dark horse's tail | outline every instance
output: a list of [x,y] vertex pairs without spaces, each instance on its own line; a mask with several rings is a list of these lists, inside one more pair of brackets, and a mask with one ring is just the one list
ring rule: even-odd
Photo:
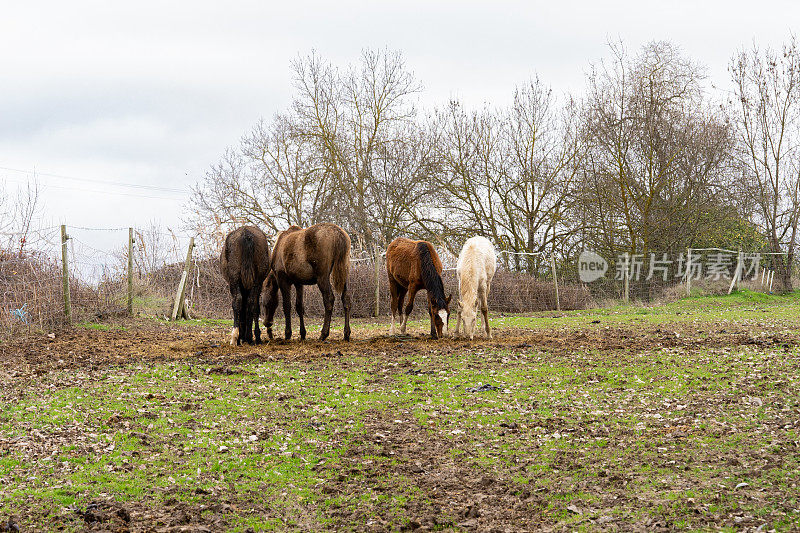
[[336,239],[334,245],[332,276],[333,284],[335,291],[341,294],[345,289],[348,277],[350,265],[351,241],[347,233],[339,228],[339,234]]
[[241,264],[240,277],[243,288],[249,290],[253,288],[255,284],[256,275],[255,256],[255,241],[253,236],[246,228],[242,233],[240,240],[240,258]]
[[417,243],[417,251],[420,259],[421,273],[422,280],[426,290],[435,303],[438,308],[443,309],[447,307],[445,292],[442,279],[433,261],[429,243],[423,241]]

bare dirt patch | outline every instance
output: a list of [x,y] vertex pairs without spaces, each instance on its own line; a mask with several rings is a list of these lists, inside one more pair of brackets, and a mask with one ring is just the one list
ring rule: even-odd
[[227,344],[227,328],[218,326],[200,327],[173,327],[163,323],[131,320],[120,322],[118,327],[108,330],[77,328],[57,334],[52,338],[46,335],[30,336],[23,339],[11,339],[0,347],[0,382],[8,383],[11,379],[44,374],[50,371],[76,368],[91,369],[141,362],[181,361],[202,364],[234,365],[243,362],[263,360],[307,361],[346,355],[395,360],[400,357],[429,351],[452,353],[461,350],[491,349],[536,350],[560,353],[588,350],[637,352],[665,347],[691,349],[752,345],[764,348],[778,346],[788,349],[800,344],[800,333],[777,326],[771,328],[767,326],[754,330],[745,325],[734,324],[697,326],[693,324],[677,323],[666,326],[643,324],[605,326],[601,324],[577,328],[519,329],[495,330],[493,339],[477,338],[473,341],[451,337],[432,341],[427,334],[391,336],[364,329],[354,331],[351,343],[335,339],[320,341],[310,338],[304,341],[279,339],[255,346],[233,347]]
[[[800,367],[797,357],[800,334],[781,325],[756,327],[732,323],[645,323],[554,325],[538,329],[496,329],[494,339],[429,339],[426,335],[387,336],[371,328],[355,328],[353,341],[280,340],[257,346],[230,347],[226,327],[178,327],[146,321],[123,321],[106,330],[84,329],[7,342],[0,351],[0,399],[6,404],[40,395],[64,397],[42,387],[91,391],[108,387],[121,396],[116,401],[137,404],[133,412],[102,411],[80,424],[39,428],[34,416],[17,427],[14,438],[0,438],[0,466],[12,459],[32,462],[21,479],[80,471],[64,459],[103,459],[112,449],[104,434],[133,449],[107,469],[108,475],[128,476],[144,464],[143,496],[125,500],[76,488],[77,502],[45,515],[25,506],[0,516],[0,529],[47,523],[68,530],[115,531],[217,531],[242,526],[242,516],[298,529],[527,531],[575,529],[666,530],[685,527],[753,530],[765,524],[788,524],[798,497],[796,449],[800,408],[792,388]],[[293,503],[292,486],[278,489],[284,467],[310,470],[312,499]],[[276,470],[275,479],[253,484],[225,464],[258,459]],[[223,396],[231,403],[251,404],[222,430],[214,428],[229,413],[213,411],[204,401]],[[187,483],[171,479],[173,469],[198,458],[204,470]],[[273,374],[285,368],[284,383],[276,388],[258,372],[265,364]],[[218,432],[206,449],[183,435]],[[144,373],[147,391],[122,386]],[[264,495],[276,490],[288,500],[275,507]],[[162,386],[148,369],[161,367],[170,384]],[[150,457],[166,457],[160,471],[149,466]],[[309,462],[333,449],[341,450],[311,467]],[[202,460],[210,449],[218,462],[206,464]],[[305,451],[281,443],[311,443]],[[669,380],[680,380],[683,385],[663,390]],[[260,403],[270,403],[270,413],[259,412]]]

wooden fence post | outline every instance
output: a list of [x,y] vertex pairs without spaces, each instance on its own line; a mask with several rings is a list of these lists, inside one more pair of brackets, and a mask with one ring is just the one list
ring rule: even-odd
[[184,300],[189,266],[191,261],[194,244],[194,236],[190,240],[183,271],[179,285],[177,289],[171,316],[172,321],[184,316],[188,316],[188,310],[184,309]]
[[129,227],[128,252],[128,273],[127,302],[127,310],[129,316],[133,316],[133,251],[134,237],[133,228]]
[[62,280],[63,294],[65,318],[68,325],[72,325],[70,292],[68,262],[67,241],[69,238],[66,232],[66,225],[62,224],[61,229],[62,267]]
[[743,252],[739,248],[737,259],[737,264],[735,270],[728,292],[730,295],[735,286],[738,288],[739,283],[743,266]]
[[687,296],[691,296],[691,271],[690,271],[692,251],[690,247],[687,250],[687,256],[685,269],[686,283],[686,290]]
[[743,276],[745,273],[745,255],[744,251],[740,248],[738,254],[738,261],[739,267],[738,272],[739,272],[736,285],[736,289],[738,290],[741,288],[741,284],[743,280]]
[[560,299],[558,283],[557,276],[555,260],[554,255],[551,255],[551,267],[553,278],[554,285],[555,289],[556,305],[556,309],[560,312]]

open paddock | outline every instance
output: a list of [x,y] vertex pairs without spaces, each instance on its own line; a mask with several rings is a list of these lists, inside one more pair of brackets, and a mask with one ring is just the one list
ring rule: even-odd
[[657,308],[635,307],[502,316],[490,312],[495,338],[429,340],[427,319],[410,323],[410,336],[389,337],[387,321],[354,320],[353,342],[342,342],[341,321],[334,321],[330,340],[318,342],[319,319],[309,319],[309,340],[275,341],[262,346],[228,346],[229,322],[211,321],[166,322],[135,320],[82,325],[68,331],[0,343],[0,528],[11,518],[21,531],[60,530],[70,531],[423,530],[477,531],[718,529],[739,530],[800,529],[800,363],[800,295],[777,297],[746,293],[728,297],[688,299]]

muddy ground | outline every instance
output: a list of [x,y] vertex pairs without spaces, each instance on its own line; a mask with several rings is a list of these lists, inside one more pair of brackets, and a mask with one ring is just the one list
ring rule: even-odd
[[122,365],[143,361],[156,362],[179,361],[225,365],[264,360],[308,361],[340,355],[362,356],[392,361],[403,355],[429,351],[433,346],[439,353],[451,353],[463,350],[504,349],[535,349],[556,353],[564,353],[587,350],[638,352],[660,348],[692,349],[749,346],[771,347],[776,346],[794,347],[800,342],[800,330],[787,329],[785,323],[712,323],[699,325],[693,322],[652,325],[642,323],[605,325],[598,319],[596,324],[575,327],[517,328],[495,329],[490,340],[477,335],[473,340],[450,336],[435,340],[418,331],[408,335],[388,335],[387,328],[355,328],[350,342],[344,342],[336,330],[327,341],[318,341],[315,333],[310,333],[305,341],[276,339],[257,345],[230,346],[227,326],[210,325],[196,326],[175,326],[165,322],[121,320],[107,325],[109,329],[77,328],[53,334],[37,334],[10,340],[0,346],[0,384],[24,385],[24,381],[53,370],[101,368],[110,365]]
[[[313,467],[321,482],[313,489],[325,503],[306,503],[275,509],[231,486],[177,488],[175,497],[161,489],[138,500],[121,502],[109,495],[83,495],[76,505],[50,513],[44,523],[40,504],[0,511],[0,531],[79,529],[98,531],[212,531],[248,528],[233,518],[239,513],[275,518],[278,529],[529,531],[546,530],[660,530],[727,527],[736,530],[792,529],[798,494],[769,481],[771,467],[796,477],[798,412],[796,392],[777,374],[796,373],[800,333],[783,323],[690,322],[658,323],[591,323],[561,326],[556,315],[546,327],[496,329],[494,339],[430,339],[425,335],[389,336],[372,327],[355,328],[352,342],[334,340],[275,341],[259,346],[230,347],[225,326],[177,326],[145,320],[112,323],[107,330],[81,328],[11,340],[0,346],[0,400],[5,406],[32,395],[47,376],[79,373],[86,379],[108,379],[108,370],[117,368],[123,379],[135,364],[191,363],[202,372],[228,375],[233,380],[259,362],[283,362],[293,368],[321,368],[345,373],[350,369],[368,370],[376,375],[370,386],[390,388],[397,375],[420,378],[452,370],[448,361],[454,356],[479,354],[487,368],[520,367],[535,356],[585,367],[593,384],[591,370],[612,361],[640,360],[649,353],[664,352],[712,359],[730,353],[770,353],[763,373],[770,386],[735,381],[732,393],[689,390],[684,399],[695,420],[748,398],[774,397],[782,409],[762,414],[758,431],[772,432],[766,447],[750,447],[750,435],[741,449],[702,446],[703,438],[725,437],[731,425],[705,426],[692,421],[660,423],[646,436],[624,425],[607,426],[601,415],[587,415],[577,406],[574,420],[560,414],[502,421],[483,432],[434,431],[404,410],[379,405],[363,412],[361,438],[349,440],[335,465],[321,461]],[[674,457],[662,457],[660,467],[677,472],[667,486],[640,491],[643,463],[652,460],[629,453],[646,437],[655,448],[668,446]],[[608,439],[617,452],[603,464],[587,465],[588,449],[577,445],[548,451],[546,460],[537,455],[544,436],[561,433],[582,442],[600,438]],[[410,479],[416,496],[390,505],[385,498],[357,499],[358,494],[399,494],[408,492]],[[0,458],[18,453],[24,441],[0,437]],[[482,439],[490,446],[507,448],[500,461],[485,464]],[[666,495],[679,489],[697,496],[683,497],[678,508]],[[568,495],[588,494],[587,504],[569,503]],[[49,453],[45,437],[31,445]],[[732,487],[743,476],[751,480],[738,490]],[[724,493],[736,490],[745,494],[729,499]],[[193,489],[193,503],[180,496]],[[536,483],[537,475],[553,482]],[[58,388],[61,378],[47,382]],[[62,386],[75,386],[65,377]],[[664,512],[652,512],[660,504]]]

